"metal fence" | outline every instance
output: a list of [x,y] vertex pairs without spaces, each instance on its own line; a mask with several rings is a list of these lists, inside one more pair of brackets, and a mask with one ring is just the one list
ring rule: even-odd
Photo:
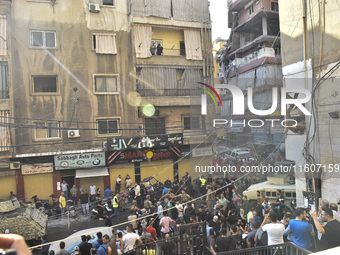
[[[274,255],[303,255],[312,254],[312,252],[308,250],[298,246],[296,244],[289,242],[286,243],[278,245],[265,246],[248,248],[246,249],[236,250],[223,252],[219,252],[216,254],[221,255]],[[205,254],[212,255],[214,254],[212,252],[207,246]]]
[[211,254],[206,252],[206,247],[207,241],[205,227],[205,222],[197,222],[199,223],[188,224],[182,225],[174,230],[174,236],[166,240],[161,238],[153,242],[144,242],[143,235],[141,238],[144,243],[140,246],[134,250],[129,251],[129,252],[125,254],[133,255],[162,255],[162,247],[164,247],[169,251],[171,248],[171,252],[168,254],[181,255],[198,255]]

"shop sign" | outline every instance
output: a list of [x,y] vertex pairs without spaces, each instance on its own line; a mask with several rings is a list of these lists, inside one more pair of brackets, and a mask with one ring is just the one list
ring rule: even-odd
[[194,148],[192,151],[192,156],[195,157],[212,156],[212,148],[210,145],[210,147]]
[[[113,152],[108,158],[108,164],[115,163],[119,164],[124,163],[130,163],[148,161],[153,161],[164,160],[173,158],[177,156],[178,158],[180,155],[180,151],[177,152],[178,149],[174,149],[174,151],[169,148],[160,149],[158,148],[159,149],[155,149],[133,150],[121,151]],[[179,154],[174,153],[176,152]]]
[[161,135],[143,136],[139,137],[119,138],[108,138],[107,143],[107,151],[122,150],[134,149],[153,148],[160,147],[177,146],[183,144],[183,133],[178,133],[174,134]]
[[93,153],[71,154],[54,156],[54,162],[56,171],[57,170],[71,169],[86,168],[91,168],[95,167],[104,166],[106,165],[105,157],[105,153],[101,152],[93,152]]
[[37,163],[39,164],[29,165],[22,165],[21,167],[22,175],[35,174],[49,173],[53,172],[53,163]]

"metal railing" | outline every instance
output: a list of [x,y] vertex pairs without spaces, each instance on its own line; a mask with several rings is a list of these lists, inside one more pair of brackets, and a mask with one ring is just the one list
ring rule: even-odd
[[142,97],[149,96],[200,96],[202,93],[202,91],[197,89],[139,89],[138,91]]
[[[289,242],[277,245],[265,246],[255,247],[238,250],[229,251],[223,252],[217,252],[218,255],[303,255],[312,254],[312,252],[308,250],[298,246],[296,244]],[[206,251],[205,254],[212,255],[213,255],[213,252],[208,248],[210,247],[206,247]]]

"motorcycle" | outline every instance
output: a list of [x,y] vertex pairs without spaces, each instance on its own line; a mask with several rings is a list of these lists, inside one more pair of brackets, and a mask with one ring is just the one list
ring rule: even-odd
[[53,201],[53,209],[52,207],[53,214],[58,215],[62,214],[61,213],[61,210],[59,204],[59,198],[57,197],[53,194],[52,194],[48,197],[51,197]]
[[49,203],[49,200],[42,200],[37,197],[37,195],[34,195],[31,199],[34,201],[36,208],[42,210],[39,208],[44,208],[44,210],[50,217],[52,214],[51,207]]
[[106,201],[103,200],[101,203],[97,204],[95,208],[91,210],[91,219],[103,219],[104,215],[105,214],[112,215],[114,211],[113,208],[112,204],[110,199],[109,199]]
[[74,201],[72,200],[67,200],[66,210],[70,217],[71,217],[75,218],[76,216],[76,208],[74,204]]

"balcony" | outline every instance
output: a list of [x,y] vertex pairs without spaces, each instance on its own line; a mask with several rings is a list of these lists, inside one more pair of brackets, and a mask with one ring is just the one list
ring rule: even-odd
[[139,92],[142,97],[157,97],[161,96],[168,97],[174,97],[181,96],[179,97],[188,96],[200,96],[202,93],[202,91],[197,89],[139,89]]

